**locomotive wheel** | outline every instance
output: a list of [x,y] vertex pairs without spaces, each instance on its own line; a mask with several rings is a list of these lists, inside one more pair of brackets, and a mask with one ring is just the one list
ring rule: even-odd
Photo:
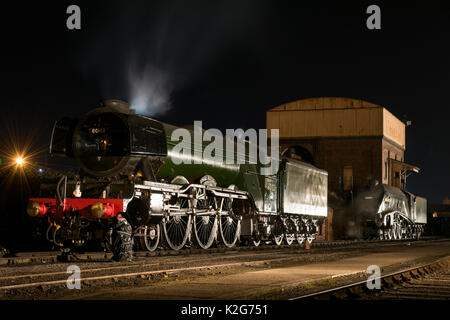
[[193,230],[195,243],[200,247],[204,249],[208,249],[213,243],[216,238],[217,232],[217,215],[207,215],[203,216],[194,216],[193,223]]
[[422,232],[421,228],[416,228],[416,230],[415,239],[418,240],[420,239]]
[[[204,249],[208,249],[214,242],[217,237],[217,214],[212,214],[208,215],[194,216],[193,219],[193,225],[194,241],[197,246]],[[212,195],[207,195],[207,199],[198,200],[197,203],[196,208],[200,209],[206,209],[209,211],[213,210],[216,211],[217,205],[216,198]],[[213,178],[207,175],[202,178],[203,179],[208,178],[209,180],[200,183],[208,185],[208,181],[210,184]]]
[[392,240],[393,236],[393,231],[392,227],[386,231],[385,236],[386,240]]
[[397,224],[395,224],[391,227],[392,239],[394,240],[398,240]]
[[255,239],[253,239],[252,242],[252,244],[256,247],[260,246],[261,242],[260,238],[259,240]]
[[406,238],[409,239],[414,239],[414,232],[412,227],[410,226],[407,227],[407,231]]
[[187,241],[190,235],[191,229],[191,215],[184,216],[180,215],[175,215],[167,217],[165,222],[162,224],[163,228],[163,235],[164,243],[170,248],[174,250],[179,250],[183,248]]
[[397,224],[396,227],[397,227],[396,229],[397,235],[397,239],[401,240],[402,238],[402,228],[400,224]]
[[240,237],[240,239],[239,240],[243,242],[247,246],[253,246],[257,247],[261,245],[261,240],[259,236],[253,236],[251,237]]
[[295,222],[297,231],[295,235],[295,237],[297,241],[298,244],[301,245],[303,244],[305,240],[305,236],[302,232],[302,231],[304,228],[304,227],[303,223],[301,219],[297,219]]
[[[176,215],[170,215],[165,218],[162,224],[162,239],[165,246],[173,250],[179,250],[183,248],[191,235],[192,222],[191,215],[180,214]],[[191,208],[191,203],[188,199],[184,198],[177,199],[177,203],[180,209],[186,209]]]
[[160,225],[155,225],[157,226],[145,226],[143,231],[143,235],[144,236],[140,237],[140,242],[141,248],[150,252],[156,250],[159,244],[160,240]]
[[284,235],[284,238],[287,245],[292,245],[296,237],[295,232],[295,224],[293,220],[289,219],[286,221],[287,231]]
[[414,226],[412,235],[413,239],[417,240],[419,239],[418,234],[419,232],[417,227],[415,227]]
[[241,222],[240,220],[227,215],[223,215],[225,216],[220,216],[219,225],[219,232],[220,240],[227,248],[233,247],[236,243],[240,233]]
[[278,236],[274,236],[274,241],[275,245],[280,246],[282,243],[284,238],[284,234],[282,234]]
[[284,230],[283,223],[280,219],[275,222],[273,238],[274,243],[278,246],[282,244],[284,236]]
[[[233,247],[236,243],[240,235],[241,221],[237,218],[227,214],[225,215],[220,215],[219,220],[219,230],[218,234],[221,242],[228,248]],[[233,201],[230,197],[229,199],[223,199],[222,209],[228,212],[233,212]],[[230,185],[227,189],[237,190],[236,185]]]
[[305,240],[305,237],[301,234],[297,234],[296,237],[296,239],[299,245],[303,244]]
[[285,241],[287,245],[292,245],[293,241],[294,243],[295,238],[295,234],[285,234],[284,237]]
[[401,238],[401,227],[397,222],[393,227],[393,236],[395,240],[400,240]]

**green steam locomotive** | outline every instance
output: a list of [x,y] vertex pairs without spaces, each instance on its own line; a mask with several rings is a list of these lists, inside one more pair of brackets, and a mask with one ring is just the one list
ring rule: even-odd
[[[161,246],[176,250],[193,245],[206,249],[213,245],[234,246],[240,241],[258,245],[262,242],[272,241],[276,244],[312,242],[318,232],[321,221],[327,216],[327,172],[297,160],[286,158],[270,160],[271,174],[260,174],[265,166],[252,158],[251,149],[263,152],[242,137],[233,137],[232,142],[223,137],[220,145],[231,146],[232,150],[215,149],[208,157],[204,157],[210,142],[195,139],[186,145],[189,152],[179,152],[180,140],[173,140],[180,128],[134,113],[127,103],[117,100],[106,100],[102,106],[93,110],[80,119],[64,118],[55,123],[50,144],[50,154],[74,158],[80,166],[80,174],[73,177],[64,176],[53,186],[43,186],[41,197],[30,199],[27,211],[33,217],[47,218],[50,224],[47,233],[48,240],[61,247],[82,245],[92,240],[107,240],[112,218],[120,213],[133,225],[135,241],[144,249],[152,251]],[[205,132],[195,126],[182,131],[193,135]],[[241,161],[227,161],[225,154]],[[243,149],[238,147],[239,141],[244,145]]]

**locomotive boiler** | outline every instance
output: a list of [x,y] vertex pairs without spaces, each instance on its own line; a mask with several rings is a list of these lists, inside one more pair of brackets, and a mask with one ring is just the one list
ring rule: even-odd
[[383,184],[374,181],[368,186],[357,191],[353,207],[354,220],[361,229],[362,238],[376,238],[382,240],[413,239],[418,239],[424,231],[424,227],[427,222],[427,203],[426,199],[392,186]]
[[321,221],[327,214],[327,173],[301,161],[287,158],[271,161],[275,170],[272,175],[261,175],[262,164],[249,162],[248,147],[243,152],[233,145],[235,159],[240,158],[248,160],[243,163],[228,163],[199,157],[208,145],[204,142],[192,142],[190,153],[174,152],[177,141],[173,141],[172,134],[177,127],[135,113],[127,103],[117,100],[106,100],[101,107],[96,108],[80,119],[64,118],[55,123],[50,144],[50,154],[75,158],[80,167],[80,174],[73,177],[62,176],[54,187],[54,191],[40,197],[30,199],[27,211],[29,215],[49,219],[47,238],[56,245],[63,247],[83,244],[91,240],[103,240],[108,244],[112,218],[120,212],[133,225],[135,238],[142,248],[151,251],[161,246],[177,250],[189,244],[208,249],[213,243],[231,247],[241,240],[258,245],[263,241],[273,241],[277,244],[309,241],[313,241]]

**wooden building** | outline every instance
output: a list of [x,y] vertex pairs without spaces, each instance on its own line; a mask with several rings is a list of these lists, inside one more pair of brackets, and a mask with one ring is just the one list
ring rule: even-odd
[[412,172],[419,172],[418,168],[404,163],[405,143],[405,124],[393,115],[384,107],[361,100],[346,98],[325,97],[304,99],[280,105],[267,111],[267,129],[279,129],[280,143],[280,152],[284,155],[288,155],[309,162],[329,173],[329,191],[340,195],[353,192],[357,187],[366,186],[372,180],[401,188],[405,188],[407,175]]

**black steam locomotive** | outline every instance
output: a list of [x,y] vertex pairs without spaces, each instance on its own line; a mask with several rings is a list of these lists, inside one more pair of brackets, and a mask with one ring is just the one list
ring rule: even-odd
[[364,238],[377,238],[381,240],[412,239],[419,239],[424,231],[425,224],[427,223],[427,201],[426,199],[392,186],[372,181],[369,186],[358,190],[351,209],[352,215],[351,223],[347,224],[347,234],[356,234]]

